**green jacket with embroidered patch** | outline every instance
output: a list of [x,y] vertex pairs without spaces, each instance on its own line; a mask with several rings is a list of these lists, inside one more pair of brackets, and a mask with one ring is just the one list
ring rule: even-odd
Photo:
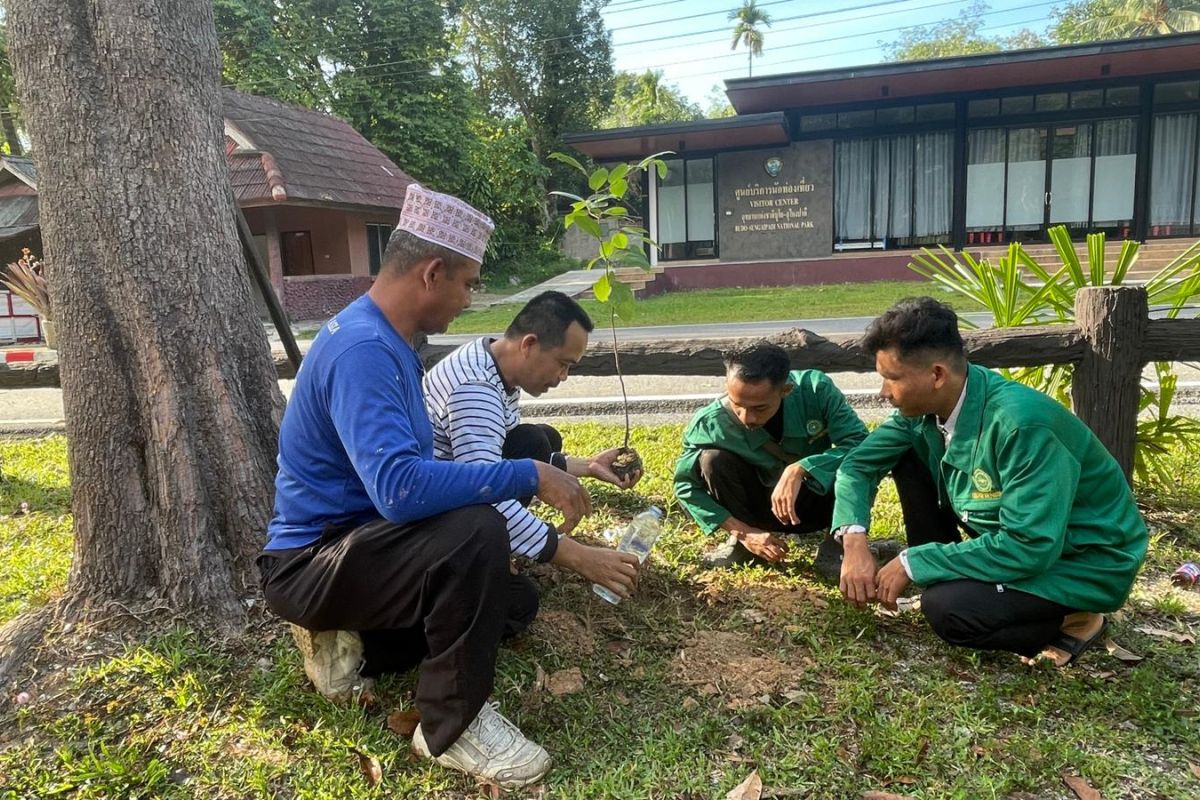
[[[866,438],[867,430],[841,392],[825,374],[816,370],[797,370],[789,373],[789,380],[795,387],[782,401],[784,417],[783,434],[779,447],[795,456],[806,471],[811,488],[821,494],[828,492],[841,461],[851,449]],[[787,464],[762,446],[772,439],[765,429],[747,429],[723,404],[724,398],[719,398],[697,412],[684,433],[683,452],[677,463],[675,474],[675,496],[706,534],[715,531],[732,514],[711,497],[699,473],[698,460],[703,449],[717,448],[736,454],[755,467],[764,485],[775,486]]]
[[836,483],[835,528],[851,524],[868,525],[875,487],[910,447],[931,470],[943,499],[978,536],[956,544],[932,543],[910,548],[907,558],[915,582],[926,585],[963,578],[1003,584],[1081,611],[1114,611],[1125,602],[1148,547],[1148,533],[1120,467],[1087,426],[1054,399],[976,365],[970,365],[964,398],[949,446],[945,447],[933,415],[908,419],[897,413],[877,428],[841,465]]

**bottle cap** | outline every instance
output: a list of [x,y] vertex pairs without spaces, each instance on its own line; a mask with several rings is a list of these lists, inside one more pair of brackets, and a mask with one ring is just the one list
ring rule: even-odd
[[660,520],[664,519],[665,515],[661,509],[655,505],[651,505],[645,511],[653,515]]

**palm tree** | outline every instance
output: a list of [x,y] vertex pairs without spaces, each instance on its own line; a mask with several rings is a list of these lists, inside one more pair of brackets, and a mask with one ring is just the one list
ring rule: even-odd
[[745,45],[748,55],[748,75],[752,75],[752,57],[762,55],[764,35],[758,26],[771,27],[770,15],[756,6],[756,0],[744,0],[743,6],[736,10],[729,12],[728,19],[737,22],[733,30],[733,36],[731,49],[735,51],[740,42]]
[[1200,3],[1195,0],[1115,0],[1099,7],[1108,13],[1102,13],[1083,23],[1080,27],[1099,38],[1134,38],[1200,30]]

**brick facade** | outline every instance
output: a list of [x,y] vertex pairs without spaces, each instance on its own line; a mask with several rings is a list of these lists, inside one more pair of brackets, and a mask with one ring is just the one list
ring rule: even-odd
[[290,319],[295,322],[325,320],[334,315],[371,287],[373,280],[371,276],[353,275],[337,275],[335,276],[293,277],[284,278],[284,292],[283,305]]

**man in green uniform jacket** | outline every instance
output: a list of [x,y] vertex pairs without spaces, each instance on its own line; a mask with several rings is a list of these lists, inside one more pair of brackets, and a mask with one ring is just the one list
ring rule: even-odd
[[827,375],[815,370],[789,371],[789,359],[783,348],[763,341],[727,355],[726,395],[697,412],[684,434],[684,450],[675,470],[675,496],[706,534],[722,529],[730,534],[729,541],[706,559],[714,567],[758,557],[773,562],[783,556],[788,546],[777,532],[809,532],[828,528],[833,504],[832,484],[838,467],[848,451],[867,436],[866,428]]
[[[838,474],[833,526],[846,547],[840,586],[847,599],[859,605],[876,599],[890,608],[912,581],[925,586],[921,608],[936,633],[952,645],[1011,651],[1028,657],[1043,653],[1061,664],[1068,663],[1102,635],[1106,622],[1101,613],[1117,610],[1127,597],[1147,549],[1148,535],[1123,472],[1092,432],[1056,400],[967,362],[954,311],[929,297],[901,302],[872,323],[863,341],[883,380],[882,396],[898,410],[843,461]],[[910,547],[878,571],[865,546],[871,503],[878,481],[904,453],[915,452],[933,476],[944,512],[926,521],[934,541]]]

